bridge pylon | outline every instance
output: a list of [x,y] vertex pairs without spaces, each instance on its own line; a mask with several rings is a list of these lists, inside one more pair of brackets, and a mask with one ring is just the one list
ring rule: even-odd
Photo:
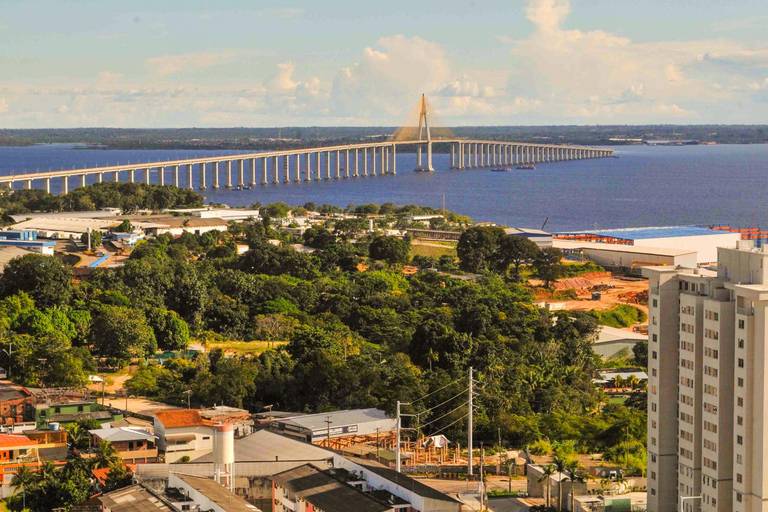
[[429,125],[427,111],[427,105],[424,93],[421,100],[421,106],[418,124],[418,140],[426,140],[427,153],[426,158],[426,164],[423,160],[422,149],[421,143],[417,147],[417,165],[414,171],[421,172],[433,172],[434,170],[432,163],[432,140]]

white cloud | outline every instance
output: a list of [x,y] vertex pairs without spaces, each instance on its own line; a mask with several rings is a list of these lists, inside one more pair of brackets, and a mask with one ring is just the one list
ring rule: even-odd
[[224,51],[222,52],[201,52],[185,54],[166,55],[150,58],[146,60],[145,65],[150,71],[158,75],[165,76],[183,72],[205,69],[217,65],[227,64],[235,55],[234,51]]
[[3,113],[8,111],[10,107],[10,105],[8,101],[4,98],[0,98],[0,113]]

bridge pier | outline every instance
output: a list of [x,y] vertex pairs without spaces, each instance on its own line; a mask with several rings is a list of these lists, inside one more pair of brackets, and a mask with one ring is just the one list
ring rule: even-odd
[[43,180],[44,188],[45,192],[49,194],[50,194],[51,190],[51,178],[46,178]]
[[290,159],[289,155],[284,155],[283,158],[283,183],[290,183]]
[[341,153],[338,149],[335,153],[335,170],[334,179],[339,179],[340,177],[340,172],[341,168],[340,163]]
[[231,189],[232,187],[232,160],[228,160],[226,163],[225,180],[225,184],[226,188]]
[[396,146],[394,143],[392,146],[392,174],[395,175],[397,174],[397,164],[396,166],[397,158]]
[[363,149],[363,176],[366,177],[368,176],[368,149],[367,147]]
[[[81,174],[80,176],[79,174],[79,186],[82,188],[86,186],[86,176],[85,174]],[[27,180],[24,184],[24,188],[30,188],[31,186],[31,180]]]
[[353,177],[355,178],[360,177],[359,166],[359,149],[355,148],[354,153],[354,172]]
[[68,176],[62,176],[61,194],[68,194],[69,190],[68,181]]
[[302,154],[298,153],[295,156],[295,175],[294,182],[298,182],[297,183],[301,181],[301,155]]
[[372,145],[371,150],[371,164],[372,176],[376,176],[377,174],[376,155],[377,157],[376,151],[376,147]]
[[344,177],[345,179],[350,177],[350,150],[346,148],[345,155],[345,170]]
[[189,189],[193,189],[193,164],[191,163],[187,165],[187,177],[186,188]]
[[244,159],[240,159],[239,161],[238,159],[238,185],[241,189],[245,186],[244,171]]
[[134,169],[129,169],[128,172],[128,179],[129,183],[134,183],[135,179],[135,173]]
[[[201,162],[200,165],[199,189],[202,190],[206,190],[207,186],[206,179],[206,164],[203,162]],[[161,174],[162,176],[162,171]]]

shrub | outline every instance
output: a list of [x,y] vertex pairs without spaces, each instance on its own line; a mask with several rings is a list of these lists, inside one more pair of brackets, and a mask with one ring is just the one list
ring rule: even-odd
[[647,317],[644,312],[628,304],[621,304],[609,310],[601,311],[591,310],[590,314],[596,318],[603,325],[619,328],[626,327],[645,321]]
[[551,455],[553,452],[553,448],[549,440],[545,439],[540,439],[532,444],[529,448],[530,453],[536,455]]

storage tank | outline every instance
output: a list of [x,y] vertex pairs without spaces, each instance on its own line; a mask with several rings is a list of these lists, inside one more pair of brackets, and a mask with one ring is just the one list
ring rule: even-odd
[[214,469],[214,480],[226,487],[231,491],[234,491],[234,465],[235,461],[234,444],[234,427],[230,424],[218,423],[214,425],[213,451]]
[[56,422],[51,422],[49,425],[50,430],[57,431],[60,429],[60,423]]

